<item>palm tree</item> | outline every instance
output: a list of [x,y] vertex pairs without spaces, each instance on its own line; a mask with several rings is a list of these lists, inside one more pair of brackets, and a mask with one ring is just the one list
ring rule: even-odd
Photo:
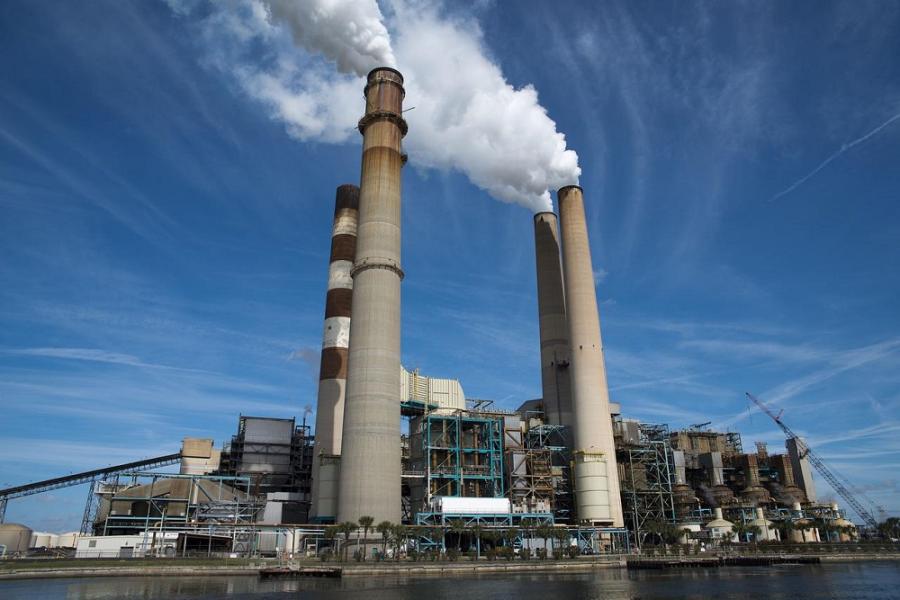
[[900,538],[900,518],[896,517],[890,517],[878,525],[877,529],[881,536],[889,540]]
[[535,526],[534,518],[522,518],[520,526],[525,535],[526,544],[529,550],[531,549],[531,534]]
[[548,537],[550,540],[550,549],[551,555],[553,550],[552,529],[548,526],[546,524],[542,524],[536,528],[536,534],[542,539],[544,543],[544,548],[546,552],[547,543]]
[[386,521],[386,520],[379,523],[376,527],[376,531],[382,535],[382,557],[386,556],[386,550],[388,538],[394,525],[390,521]]
[[331,525],[325,528],[323,532],[323,537],[327,540],[332,541],[332,545],[337,533],[337,526]]
[[466,527],[464,521],[460,519],[456,519],[451,522],[450,528],[453,533],[457,535],[457,551],[461,553],[461,546],[462,534],[466,531]]
[[736,534],[739,542],[746,542],[747,538],[746,537],[749,531],[749,527],[746,523],[742,521],[738,521],[732,525],[732,532]]
[[405,546],[405,542],[408,535],[408,529],[405,525],[397,524],[392,529],[393,538],[395,547],[395,561],[399,561],[400,557],[400,550],[401,546]]
[[[364,532],[363,537],[367,542],[368,532],[372,525],[374,521],[373,517],[365,515],[360,517],[358,521],[359,525],[363,528]],[[359,551],[359,538],[357,538],[357,551]],[[365,553],[363,553],[363,560],[365,560]]]
[[340,532],[344,534],[344,560],[347,561],[347,554],[349,550],[349,537],[353,532],[358,530],[357,524],[352,522],[347,521],[339,525]]
[[563,528],[554,528],[553,535],[560,544],[560,550],[564,552],[564,546],[569,540],[569,534],[567,530]]
[[471,528],[472,533],[476,540],[476,559],[480,559],[481,539],[483,532],[483,526],[477,524]]
[[787,519],[785,519],[776,523],[775,527],[779,534],[780,541],[783,543],[788,543],[790,540],[790,532],[794,529],[793,522]]

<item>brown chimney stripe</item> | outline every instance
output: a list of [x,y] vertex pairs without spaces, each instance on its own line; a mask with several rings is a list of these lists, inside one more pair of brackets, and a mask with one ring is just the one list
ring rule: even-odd
[[322,349],[319,380],[334,379],[346,379],[347,373],[347,366],[349,350],[347,348],[333,347]]
[[357,236],[346,234],[341,234],[332,237],[331,252],[330,262],[344,260],[353,261],[355,257]]
[[343,209],[351,209],[355,211],[358,210],[359,202],[359,189],[357,186],[350,184],[345,184],[338,187],[336,192],[335,209],[335,216]]
[[336,317],[351,317],[352,295],[352,289],[344,288],[336,288],[327,291],[325,318]]

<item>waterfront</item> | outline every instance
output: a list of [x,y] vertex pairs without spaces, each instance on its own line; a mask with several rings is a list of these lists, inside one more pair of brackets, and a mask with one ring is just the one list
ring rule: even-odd
[[580,600],[670,599],[677,598],[697,599],[714,597],[732,600],[757,598],[788,599],[886,600],[900,597],[900,563],[893,561],[816,565],[653,571],[630,571],[613,569],[581,574],[490,575],[458,577],[390,577],[261,581],[254,576],[121,577],[0,581],[0,598],[11,600],[54,598],[85,600],[180,598],[196,600],[235,599],[264,600],[291,597],[315,600],[350,599],[385,600],[390,599],[441,600],[447,598],[546,600],[553,598]]

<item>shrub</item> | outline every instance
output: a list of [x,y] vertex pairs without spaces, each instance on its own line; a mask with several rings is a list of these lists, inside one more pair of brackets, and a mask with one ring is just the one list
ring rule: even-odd
[[536,550],[537,557],[542,560],[546,560],[548,555],[547,553],[547,549],[545,548],[540,548]]
[[519,553],[520,557],[524,560],[528,560],[531,558],[532,554],[532,550],[529,548],[522,548]]
[[579,547],[577,546],[569,546],[567,551],[568,557],[573,559],[578,557],[580,553]]
[[459,557],[459,553],[455,548],[451,548],[447,550],[446,555],[448,560],[452,562],[455,562]]

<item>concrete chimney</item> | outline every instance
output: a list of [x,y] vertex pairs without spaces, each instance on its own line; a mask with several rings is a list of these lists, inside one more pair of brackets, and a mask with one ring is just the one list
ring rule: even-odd
[[537,279],[543,408],[546,420],[551,424],[573,426],[569,372],[569,340],[561,259],[557,216],[551,212],[539,212],[534,217],[534,227]]
[[580,522],[599,525],[624,526],[607,384],[591,256],[583,200],[583,190],[578,186],[567,186],[558,191],[563,253],[565,295],[571,357],[570,362],[571,393],[573,413],[574,468],[577,515]]
[[383,67],[369,72],[365,89],[366,111],[358,124],[363,137],[357,251],[352,271],[354,320],[350,335],[349,358],[339,485],[338,522],[356,522],[364,514],[373,517],[375,522],[388,521],[398,524],[401,520],[400,386],[400,337],[401,323],[400,286],[403,275],[401,267],[401,169],[404,161],[400,143],[408,128],[402,116],[403,77],[397,70]]
[[330,520],[336,517],[338,484],[343,422],[352,298],[352,284],[351,271],[355,255],[357,238],[359,191],[357,186],[348,184],[337,187],[332,233],[329,271],[316,417],[314,455],[312,471],[312,500],[310,516],[317,520]]

